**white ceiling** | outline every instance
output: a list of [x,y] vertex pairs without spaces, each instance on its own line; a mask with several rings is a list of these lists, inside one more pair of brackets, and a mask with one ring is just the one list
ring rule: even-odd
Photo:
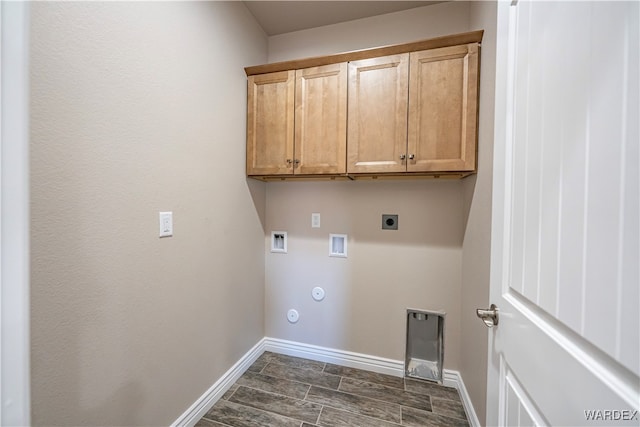
[[441,1],[266,1],[260,0],[258,1],[243,1],[246,5],[268,36],[276,35],[306,29],[359,19],[443,2]]

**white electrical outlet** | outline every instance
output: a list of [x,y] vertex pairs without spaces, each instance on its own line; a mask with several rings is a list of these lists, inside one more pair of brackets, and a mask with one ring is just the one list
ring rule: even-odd
[[173,231],[172,212],[159,212],[159,237],[170,237],[173,235]]

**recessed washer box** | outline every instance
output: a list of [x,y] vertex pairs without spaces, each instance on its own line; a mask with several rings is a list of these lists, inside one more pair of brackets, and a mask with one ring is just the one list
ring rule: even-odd
[[382,229],[391,230],[397,230],[398,228],[398,215],[396,214],[383,214],[382,217]]
[[338,257],[347,258],[347,234],[329,234],[329,257]]
[[287,253],[287,231],[271,231],[271,252],[280,253]]

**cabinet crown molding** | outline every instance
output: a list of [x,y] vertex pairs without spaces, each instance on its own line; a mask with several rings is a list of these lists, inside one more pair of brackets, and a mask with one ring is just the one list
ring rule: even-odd
[[366,49],[330,55],[260,65],[245,67],[245,72],[247,76],[290,70],[307,68],[343,62],[346,62],[377,57],[430,49],[453,46],[470,43],[481,43],[484,30],[479,30],[475,31],[462,33],[440,37],[402,44]]

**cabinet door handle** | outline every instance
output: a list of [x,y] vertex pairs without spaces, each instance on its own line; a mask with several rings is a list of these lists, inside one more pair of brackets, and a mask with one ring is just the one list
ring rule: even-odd
[[296,159],[295,158],[294,163],[296,166],[300,164],[300,160],[299,159]]
[[409,157],[410,160],[412,160],[416,157],[415,156],[414,154],[410,154]]
[[400,156],[400,160],[404,160],[406,159],[406,155],[405,154],[401,154]]
[[289,165],[293,164],[292,163],[292,159],[286,159],[286,163]]

